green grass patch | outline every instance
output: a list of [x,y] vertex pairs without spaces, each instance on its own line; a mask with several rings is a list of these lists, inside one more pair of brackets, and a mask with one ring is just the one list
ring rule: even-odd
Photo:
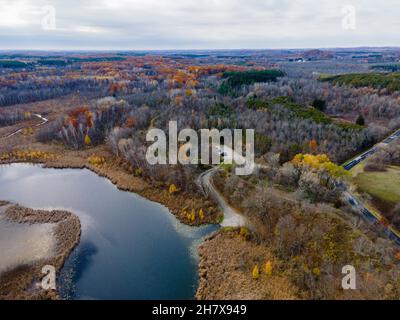
[[359,191],[364,192],[370,195],[379,209],[388,210],[392,208],[398,203],[400,202],[400,167],[396,166],[389,166],[385,172],[366,172],[364,171],[360,172],[354,177],[353,181],[358,187]]

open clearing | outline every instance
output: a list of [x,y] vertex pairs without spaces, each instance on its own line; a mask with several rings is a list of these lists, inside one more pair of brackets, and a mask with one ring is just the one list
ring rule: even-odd
[[387,167],[387,171],[381,172],[366,172],[360,171],[354,178],[354,183],[358,186],[359,191],[364,192],[372,196],[374,203],[381,209],[388,210],[392,209],[395,204],[400,202],[400,167],[394,166]]

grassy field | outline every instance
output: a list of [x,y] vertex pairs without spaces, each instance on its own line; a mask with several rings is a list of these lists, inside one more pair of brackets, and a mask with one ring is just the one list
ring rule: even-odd
[[400,202],[400,167],[395,166],[391,166],[384,172],[363,172],[360,167],[354,174],[354,183],[358,186],[359,191],[368,193],[373,199],[374,204],[381,210],[391,210],[396,204]]

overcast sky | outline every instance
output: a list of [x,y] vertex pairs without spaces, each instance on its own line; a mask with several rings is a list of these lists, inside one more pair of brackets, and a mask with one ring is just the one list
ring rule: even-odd
[[0,0],[0,49],[116,49],[136,49],[140,50],[155,49],[207,49],[282,48],[340,47],[363,46],[400,46],[400,0],[227,0],[46,0]]

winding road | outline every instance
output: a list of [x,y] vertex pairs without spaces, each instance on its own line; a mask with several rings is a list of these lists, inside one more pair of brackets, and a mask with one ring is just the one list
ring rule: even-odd
[[[5,139],[9,138],[20,133],[25,129],[28,127],[22,127],[7,135],[1,138]],[[35,127],[38,127],[43,125],[47,123],[48,121],[48,119],[39,114],[35,114],[33,115],[43,121],[41,122],[40,123],[35,125]]]
[[[229,205],[223,196],[215,187],[212,181],[212,177],[219,169],[218,167],[214,167],[200,174],[197,182],[203,193],[206,196],[210,195],[218,204],[224,213],[224,218],[220,225],[224,227],[234,227],[249,226],[249,221],[235,209]],[[374,224],[378,224],[384,221],[384,217],[379,213],[369,209],[355,196],[350,193],[344,184],[338,184],[338,188],[342,191],[343,199],[366,220],[370,223]],[[374,146],[357,157],[343,164],[343,168],[349,171],[355,166],[364,161],[369,157],[378,151],[378,146],[381,144],[388,144],[400,138],[400,130],[399,129],[380,143]],[[222,150],[219,150],[225,158],[233,161],[239,159],[241,163],[245,163],[245,158],[239,155],[233,150],[225,146]],[[400,232],[390,225],[385,228],[386,235],[400,246]],[[34,126],[39,127],[47,123],[48,119],[39,114],[36,113],[33,115],[42,121]],[[9,138],[20,133],[27,127],[23,127],[3,137],[5,139]]]
[[[235,209],[231,207],[223,196],[215,187],[212,182],[212,177],[219,169],[218,167],[214,167],[202,173],[198,178],[197,183],[205,196],[209,195],[218,203],[224,214],[224,218],[220,226],[229,227],[249,226],[248,220]],[[343,199],[363,218],[371,224],[380,224],[386,219],[379,213],[369,209],[355,196],[351,194],[347,187],[344,183],[338,183],[337,187],[341,190]],[[355,166],[364,161],[369,157],[378,151],[379,145],[388,144],[400,138],[400,130],[398,130],[384,140],[363,153],[357,157],[349,161],[342,165],[345,170],[349,171]],[[400,232],[390,225],[385,228],[385,234],[400,247]],[[233,150],[225,146],[223,149],[218,150],[224,157],[232,160],[237,156]]]
[[204,195],[209,195],[218,203],[224,214],[224,218],[222,222],[221,221],[221,226],[226,227],[235,227],[248,226],[247,220],[236,210],[229,205],[225,199],[215,187],[212,182],[212,177],[219,169],[218,167],[214,167],[209,170],[204,172],[200,175],[198,179],[198,183],[203,191]]

